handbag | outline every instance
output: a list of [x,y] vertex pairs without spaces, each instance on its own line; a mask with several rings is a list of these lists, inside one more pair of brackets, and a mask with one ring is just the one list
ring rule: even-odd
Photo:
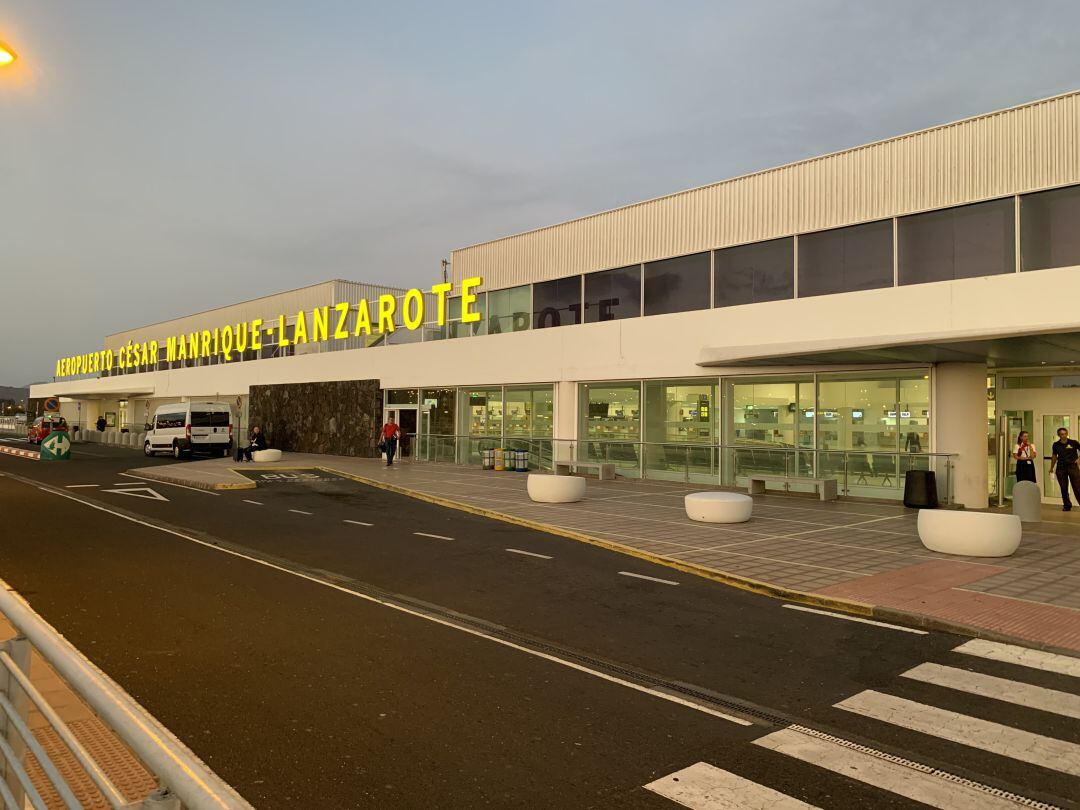
[[381,440],[380,441],[377,446],[380,453],[384,453],[387,451],[387,447],[385,441]]

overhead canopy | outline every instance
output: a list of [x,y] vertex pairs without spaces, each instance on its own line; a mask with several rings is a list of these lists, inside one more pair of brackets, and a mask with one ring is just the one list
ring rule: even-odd
[[1048,365],[1060,366],[1080,363],[1080,332],[1061,333],[906,343],[872,338],[863,346],[838,347],[810,342],[798,344],[703,348],[698,364],[702,366],[779,366],[810,365],[819,366],[842,365],[923,364],[950,362],[986,363],[990,368],[1015,368]]

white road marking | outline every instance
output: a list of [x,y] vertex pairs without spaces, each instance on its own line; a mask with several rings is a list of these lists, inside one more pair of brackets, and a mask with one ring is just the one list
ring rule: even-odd
[[181,488],[212,496],[220,496],[221,493],[167,481],[135,475],[127,472],[123,472],[118,475],[154,483],[156,485],[163,485]]
[[432,534],[423,532],[413,532],[414,535],[436,539],[447,540],[454,540],[454,538],[436,534]]
[[375,524],[349,519],[345,519],[343,522],[354,525],[358,525],[362,526],[369,527],[373,526]]
[[103,492],[119,494],[140,498],[167,502],[170,500],[150,487],[140,487],[129,487],[122,489],[112,489],[100,490]]
[[850,615],[812,608],[807,606],[792,604],[784,604],[782,607],[795,610],[871,625],[921,635],[928,635],[927,631],[920,630]]
[[980,639],[974,639],[957,647],[953,651],[989,659],[1072,676],[1080,678],[1080,659],[1008,644],[999,643]]
[[552,556],[546,555],[513,548],[506,548],[505,550],[511,553],[549,560],[554,558]]
[[792,729],[784,729],[755,740],[754,744],[857,780],[942,810],[1015,810],[1017,803],[962,783],[952,781],[827,740],[807,735]]
[[247,499],[243,499],[243,502],[248,503],[254,505],[259,505],[259,506],[263,505],[263,503],[256,501]]
[[923,663],[902,674],[903,677],[1044,711],[1080,719],[1080,696],[1056,690],[984,674],[932,663]]
[[645,785],[646,789],[694,810],[816,810],[814,806],[704,762],[699,762],[688,767]]
[[621,575],[634,578],[641,579],[663,584],[676,586],[680,584],[676,581],[669,580],[643,575],[626,571],[617,572]]
[[295,509],[290,509],[287,511],[294,513],[310,516],[314,514],[311,512]]
[[946,710],[871,690],[866,690],[834,705],[839,708],[867,717],[986,751],[1080,777],[1080,745],[1052,738],[974,717]]
[[99,487],[99,484],[76,484],[74,485],[66,485],[65,489],[66,488],[84,488]]
[[[142,519],[115,511],[105,506],[50,487],[36,486],[41,490],[73,501],[95,510],[104,512],[136,524],[177,537],[215,552],[242,559],[289,576],[305,580],[323,587],[473,636],[485,639],[496,644],[669,702],[743,726],[751,726],[752,722],[736,716],[727,714],[689,700],[616,677],[542,651],[525,647],[474,628],[468,627],[360,592],[335,583],[230,549],[225,548],[169,528],[163,527]],[[29,483],[28,479],[18,477],[24,483]]]

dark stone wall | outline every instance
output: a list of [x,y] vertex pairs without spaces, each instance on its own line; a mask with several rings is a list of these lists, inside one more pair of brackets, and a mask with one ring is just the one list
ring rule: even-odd
[[251,386],[249,401],[249,426],[260,425],[268,437],[270,447],[288,451],[378,458],[378,431],[383,421],[383,397],[379,380],[349,380],[343,381]]

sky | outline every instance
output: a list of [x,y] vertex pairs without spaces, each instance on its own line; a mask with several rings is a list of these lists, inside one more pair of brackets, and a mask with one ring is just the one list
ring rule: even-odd
[[452,249],[836,150],[1080,88],[1080,3],[1073,0],[907,0],[902,3],[830,0],[489,2],[433,3],[296,0],[0,0],[0,38],[21,57],[0,80],[0,386],[50,379],[56,358],[99,349],[109,333],[332,278],[430,287]]

